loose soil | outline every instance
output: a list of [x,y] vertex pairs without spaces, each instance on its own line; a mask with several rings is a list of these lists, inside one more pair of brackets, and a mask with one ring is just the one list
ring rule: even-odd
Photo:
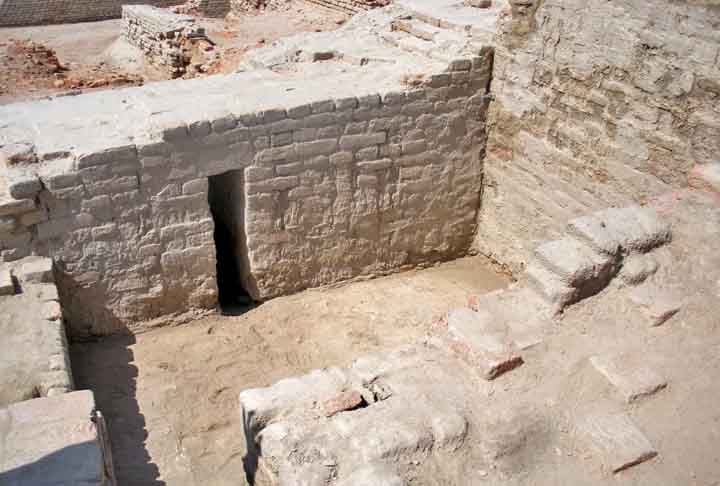
[[[671,194],[654,203],[673,226],[673,243],[652,253],[660,268],[646,285],[674,290],[684,297],[680,311],[660,327],[651,327],[648,315],[630,298],[634,289],[617,280],[599,294],[569,308],[561,318],[547,323],[541,342],[523,352],[524,365],[493,381],[474,380],[473,398],[486,416],[472,425],[491,424],[487,434],[476,436],[493,444],[495,425],[510,416],[510,433],[498,438],[507,455],[488,461],[481,442],[466,445],[465,452],[448,463],[429,460],[417,470],[418,485],[475,484],[508,486],[580,484],[602,486],[619,481],[626,485],[717,485],[720,389],[715,378],[720,370],[717,301],[719,293],[717,240],[720,227],[716,201],[685,193]],[[245,484],[243,465],[244,448],[237,398],[240,390],[263,386],[322,367],[346,365],[359,356],[379,352],[421,339],[450,308],[478,302],[474,296],[509,284],[481,258],[466,258],[437,267],[275,299],[239,317],[209,317],[185,326],[158,329],[131,337],[113,337],[100,342],[73,345],[73,370],[79,387],[94,390],[98,405],[108,419],[119,484],[146,485]],[[602,455],[576,433],[577,418],[590,409],[605,413],[623,412],[633,421],[659,453],[654,459],[615,475],[602,465]],[[589,363],[589,357],[625,354],[667,380],[667,389],[628,405],[616,397],[616,391]]]
[[347,365],[355,358],[410,342],[422,336],[430,322],[441,317],[449,308],[467,304],[469,296],[504,287],[509,283],[505,276],[497,274],[486,260],[473,256],[424,270],[414,271],[325,289],[311,290],[270,301],[241,316],[231,317],[213,316],[182,326],[158,329],[133,336],[112,337],[96,343],[75,344],[72,349],[73,369],[78,388],[91,388],[109,424],[118,483],[124,485],[232,485],[244,484],[243,459],[244,452],[237,398],[242,389],[267,386],[281,379],[331,365]]

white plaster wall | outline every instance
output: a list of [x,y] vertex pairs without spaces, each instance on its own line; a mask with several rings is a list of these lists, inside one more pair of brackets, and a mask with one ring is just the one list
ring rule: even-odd
[[[170,117],[157,137],[124,120],[135,114],[122,108],[126,99],[154,88],[83,98],[84,103],[62,105],[77,115],[82,109],[94,114],[91,132],[107,126],[113,135],[92,138],[90,148],[76,155],[57,148],[68,141],[67,133],[55,141],[49,132],[38,132],[34,146],[16,146],[17,151],[44,160],[12,174],[9,199],[0,201],[0,215],[8,222],[0,237],[0,256],[10,261],[31,252],[55,257],[63,305],[72,334],[106,334],[140,326],[142,321],[216,306],[214,227],[209,209],[207,176],[244,169],[246,247],[253,295],[261,299],[363,275],[378,274],[464,255],[472,244],[479,202],[485,134],[485,120],[492,51],[485,48],[479,57],[455,60],[446,71],[430,77],[422,88],[322,100],[220,116],[201,115],[208,105],[196,103],[200,115],[183,121]],[[7,111],[48,116],[57,101],[11,107]],[[98,116],[96,103],[118,102],[107,125]],[[136,131],[145,138],[125,144],[109,143]],[[265,88],[266,101],[276,107],[280,96]],[[192,93],[192,81],[181,84]],[[12,130],[1,132],[10,138]]]

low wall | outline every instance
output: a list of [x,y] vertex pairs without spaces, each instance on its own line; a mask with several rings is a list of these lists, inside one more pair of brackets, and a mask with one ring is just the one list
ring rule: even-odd
[[138,47],[144,54],[146,60],[166,71],[173,77],[179,77],[184,74],[191,58],[191,50],[190,39],[204,37],[204,29],[195,25],[195,18],[188,15],[179,14],[147,5],[125,5],[122,9],[122,15],[124,30],[124,35],[128,42]]
[[185,0],[2,0],[0,4],[0,26],[15,26],[53,24],[94,21],[116,18],[121,18],[122,5],[135,4],[145,4],[160,7],[165,7],[182,4]]
[[[246,236],[246,285],[253,296],[263,299],[317,285],[465,255],[472,242],[478,206],[492,50],[484,49],[479,57],[455,60],[446,71],[430,77],[423,87],[374,92],[367,87],[382,84],[359,80],[354,73],[338,79],[323,77],[299,86],[295,80],[252,83],[253,72],[144,87],[6,107],[3,116],[34,124],[35,144],[7,144],[15,131],[7,126],[2,132],[9,179],[8,196],[0,201],[0,212],[7,223],[0,237],[2,259],[11,260],[32,252],[55,257],[66,318],[73,334],[102,334],[120,331],[136,322],[194,309],[215,308],[217,297],[214,225],[208,202],[208,177],[242,170],[243,223]],[[239,95],[227,92],[240,86],[262,90]],[[249,111],[239,108],[264,99],[265,108]],[[206,90],[201,102],[188,101],[200,86]],[[322,98],[323,90],[346,94],[336,99]],[[76,119],[77,134],[63,120]],[[179,107],[184,107],[187,117],[172,114]],[[19,129],[17,137],[28,136],[26,129]]]
[[388,5],[391,2],[388,0],[305,0],[310,3],[311,3],[334,10],[349,14],[355,14],[371,8],[380,7]]
[[536,242],[561,234],[561,222],[598,208],[644,201],[669,187],[685,187],[692,166],[717,161],[720,150],[720,4],[714,1],[568,0],[512,0],[511,15],[506,16],[497,44],[492,89],[495,98],[489,117],[488,157],[485,162],[486,180],[478,238],[479,250],[515,267],[521,267]]
[[231,6],[231,0],[195,0],[198,4],[198,12],[207,17],[223,17],[229,13]]

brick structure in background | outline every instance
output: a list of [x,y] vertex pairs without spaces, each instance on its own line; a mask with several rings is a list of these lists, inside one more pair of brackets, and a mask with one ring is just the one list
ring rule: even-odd
[[177,14],[167,10],[145,5],[124,5],[122,12],[122,16],[124,27],[124,35],[128,42],[140,48],[149,62],[169,73],[172,78],[181,77],[185,72],[191,58],[192,43],[194,39],[205,39],[204,29],[195,25],[195,18],[189,15]]
[[720,64],[720,6],[714,1],[691,2],[624,0],[616,2],[567,0],[534,1],[512,0],[510,14],[503,19],[496,48],[493,85],[495,100],[490,110],[488,152],[484,165],[487,180],[478,235],[479,250],[519,269],[528,261],[533,242],[562,233],[562,222],[597,209],[645,201],[671,187],[684,187],[693,166],[716,163],[720,152]]

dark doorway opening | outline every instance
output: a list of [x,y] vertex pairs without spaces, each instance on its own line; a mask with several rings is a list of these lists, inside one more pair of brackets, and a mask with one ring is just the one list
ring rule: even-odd
[[214,237],[216,249],[217,268],[216,269],[220,311],[225,315],[239,315],[244,313],[258,305],[247,290],[244,282],[247,277],[247,250],[244,229],[244,211],[243,170],[237,170],[209,177],[209,185],[208,200],[212,216],[215,224]]

